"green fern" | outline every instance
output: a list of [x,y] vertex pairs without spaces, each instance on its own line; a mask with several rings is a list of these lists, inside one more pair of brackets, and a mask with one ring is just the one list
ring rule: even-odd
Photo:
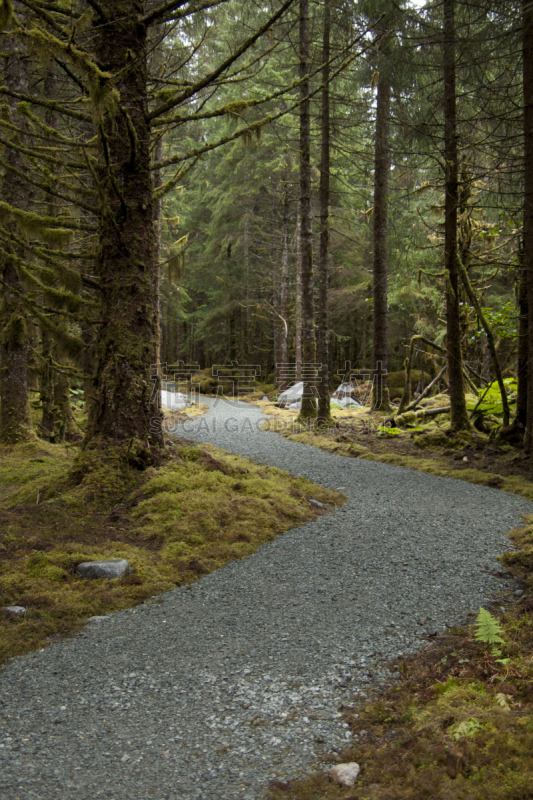
[[497,619],[485,609],[481,608],[476,619],[476,623],[475,638],[480,641],[490,646],[493,656],[500,655],[501,651],[495,646],[498,644],[505,644],[504,640],[501,635],[503,632]]

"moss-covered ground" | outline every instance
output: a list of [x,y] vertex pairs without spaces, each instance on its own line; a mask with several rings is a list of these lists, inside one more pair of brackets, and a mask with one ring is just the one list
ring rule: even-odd
[[[370,411],[364,407],[347,410],[333,406],[331,412],[336,426],[323,427],[312,422],[306,428],[297,422],[298,412],[277,408],[272,400],[264,401],[253,395],[250,400],[270,416],[263,427],[278,432],[285,437],[345,456],[366,459],[414,469],[436,475],[452,477],[518,494],[533,501],[533,469],[531,459],[525,458],[520,450],[493,435],[474,430],[453,435],[449,430],[449,415],[444,414],[432,420],[411,425],[404,429],[393,427],[386,421],[392,415]],[[439,395],[425,402],[424,407],[428,408],[446,405],[450,400]]]
[[402,677],[383,692],[374,692],[365,704],[342,707],[345,718],[358,741],[339,755],[324,754],[323,761],[357,762],[362,770],[353,788],[343,788],[330,782],[323,768],[307,779],[288,783],[272,782],[268,800],[436,800],[527,800],[533,796],[533,663],[531,652],[533,633],[533,611],[525,602],[500,617],[504,642],[501,654],[494,657],[488,647],[476,640],[472,626],[450,631],[423,653],[396,662]]
[[[89,617],[133,606],[151,596],[190,582],[236,558],[244,558],[281,533],[322,513],[308,498],[330,505],[343,503],[343,496],[273,468],[260,466],[207,445],[199,447],[169,437],[167,459],[162,467],[141,473],[109,458],[95,461],[79,483],[74,481],[77,447],[36,441],[0,449],[0,606],[21,605],[27,609],[25,617],[15,617],[0,610],[0,661],[45,645],[56,638],[77,631]],[[132,565],[132,575],[114,581],[78,579],[74,570],[83,561],[124,557]]]

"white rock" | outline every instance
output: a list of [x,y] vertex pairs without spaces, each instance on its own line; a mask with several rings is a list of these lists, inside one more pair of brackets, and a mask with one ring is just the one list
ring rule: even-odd
[[329,779],[341,786],[348,787],[352,787],[354,786],[360,771],[360,766],[355,762],[351,762],[332,767],[328,772]]
[[334,401],[339,405],[345,407],[360,407],[360,403],[359,403],[350,397],[342,397]]
[[174,392],[166,390],[161,390],[161,404],[162,408],[169,410],[177,411],[185,409],[186,407],[190,405],[189,397],[185,394],[180,392]]
[[13,606],[3,607],[3,610],[13,615],[18,616],[22,616],[26,614],[26,608],[21,606],[15,605]]
[[287,407],[288,410],[300,410],[301,408],[301,401],[297,401],[297,402],[292,403],[289,405]]
[[339,398],[349,396],[354,389],[354,385],[350,382],[341,383],[335,391],[332,396],[334,398]]
[[278,398],[278,405],[288,405],[300,401],[303,395],[304,386],[304,382],[298,382],[286,390],[281,393]]
[[101,578],[112,579],[119,578],[131,573],[131,568],[128,562],[124,559],[113,559],[102,561],[84,562],[78,565],[76,571],[76,575],[81,578],[88,579],[94,579]]

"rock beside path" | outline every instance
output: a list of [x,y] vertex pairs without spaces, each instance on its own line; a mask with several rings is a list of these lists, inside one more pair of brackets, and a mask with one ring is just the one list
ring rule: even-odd
[[81,578],[86,579],[96,579],[101,578],[110,579],[114,579],[122,577],[131,573],[131,568],[127,560],[123,559],[110,559],[112,560],[85,562],[79,564],[76,570],[76,575]]
[[14,605],[13,606],[3,607],[2,611],[3,610],[12,615],[17,616],[22,616],[26,614],[26,608],[22,606]]
[[331,768],[328,772],[329,778],[335,783],[341,786],[348,787],[352,787],[354,786],[360,771],[360,767],[358,763],[354,762],[341,764]]

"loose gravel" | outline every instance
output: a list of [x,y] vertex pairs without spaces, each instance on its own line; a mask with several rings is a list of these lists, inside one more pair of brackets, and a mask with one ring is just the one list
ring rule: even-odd
[[286,780],[306,773],[323,753],[340,752],[352,738],[338,710],[340,704],[367,696],[370,689],[395,678],[395,658],[426,646],[426,636],[461,621],[498,593],[514,588],[488,572],[499,568],[495,556],[510,545],[505,533],[533,509],[533,504],[497,490],[358,459],[343,458],[257,429],[264,418],[257,407],[218,400],[208,415],[188,422],[177,432],[192,441],[209,442],[264,464],[275,465],[331,488],[341,488],[349,499],[345,506],[284,534],[244,561],[236,561],[185,588],[166,593],[130,611],[111,614],[88,624],[81,635],[9,662],[0,677],[0,796],[6,800],[94,800],[190,800],[194,799],[256,800],[273,777]]

